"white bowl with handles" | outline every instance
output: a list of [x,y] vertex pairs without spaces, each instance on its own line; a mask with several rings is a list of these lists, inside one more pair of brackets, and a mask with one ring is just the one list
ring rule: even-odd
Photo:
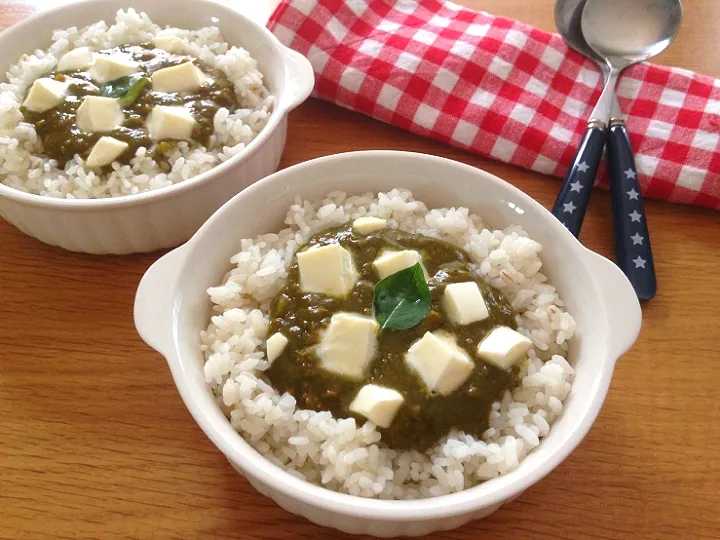
[[[274,499],[281,507],[321,524],[352,533],[364,533],[378,536],[419,535],[457,527],[471,520],[484,517],[516,497],[556,467],[582,441],[604,402],[616,361],[635,342],[641,327],[641,310],[635,294],[626,277],[612,262],[582,246],[544,207],[508,183],[485,172],[460,163],[428,155],[386,151],[344,153],[311,161],[280,171],[244,190],[215,213],[189,242],[158,260],[147,272],[139,285],[134,308],[135,322],[142,339],[166,357],[182,399],[204,432],[258,491]],[[578,324],[568,355],[577,372],[563,412],[541,444],[521,462],[516,470],[459,493],[424,500],[390,501],[366,499],[330,491],[292,476],[260,455],[234,430],[214,400],[205,382],[199,332],[208,325],[211,305],[205,289],[218,284],[229,269],[229,257],[239,250],[239,240],[283,229],[283,219],[295,196],[317,201],[333,190],[357,194],[389,190],[395,187],[407,188],[430,208],[464,206],[484,217],[484,222],[498,229],[517,223],[543,245],[544,270]]]
[[208,0],[81,0],[35,15],[0,33],[0,83],[4,82],[7,68],[18,61],[21,55],[49,47],[53,30],[74,26],[81,27],[101,20],[112,21],[119,9],[133,8],[139,12],[146,12],[156,24],[182,28],[219,27],[228,44],[245,47],[257,61],[267,87],[277,100],[268,124],[248,146],[236,155],[211,170],[172,186],[138,194],[105,199],[85,200],[60,199],[25,193],[0,183],[0,216],[27,234],[47,243],[74,251],[98,254],[121,254],[150,251],[176,246],[187,240],[214,211],[244,188],[276,170],[285,145],[288,113],[308,97],[314,85],[312,65],[300,54],[282,45],[271,32],[236,10]]

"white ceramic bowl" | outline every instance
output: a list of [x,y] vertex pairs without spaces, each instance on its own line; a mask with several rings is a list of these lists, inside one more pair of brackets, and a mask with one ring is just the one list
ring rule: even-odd
[[[427,155],[384,151],[341,154],[303,163],[277,173],[249,187],[222,207],[188,243],[161,258],[149,269],[139,285],[134,308],[135,324],[144,340],[166,357],[180,394],[196,421],[237,470],[244,474],[257,490],[275,500],[281,507],[317,523],[353,533],[366,533],[379,536],[416,535],[457,527],[473,519],[484,517],[523,492],[557,466],[582,440],[602,407],[617,358],[632,346],[641,327],[641,311],[633,289],[623,274],[612,262],[586,249],[541,205],[511,185],[483,171],[459,163]],[[262,457],[232,428],[205,385],[199,333],[209,322],[210,304],[205,289],[218,284],[229,269],[229,257],[239,250],[239,240],[284,228],[283,219],[296,194],[315,201],[334,189],[355,194],[404,187],[430,207],[465,206],[482,215],[486,223],[499,229],[515,223],[523,226],[534,239],[542,243],[544,269],[577,322],[577,333],[571,342],[569,358],[576,365],[576,377],[564,411],[540,446],[521,462],[517,470],[460,493],[418,501],[384,501],[359,498],[330,491],[295,478]]]
[[0,33],[0,83],[5,81],[5,71],[23,55],[50,46],[52,30],[74,26],[81,27],[100,20],[113,21],[118,9],[132,8],[146,12],[155,23],[183,28],[218,26],[228,43],[246,48],[258,62],[268,88],[278,99],[268,125],[242,152],[208,172],[169,187],[130,196],[95,200],[65,200],[23,193],[0,183],[0,215],[27,234],[47,243],[70,250],[98,254],[144,252],[175,246],[187,240],[212,213],[239,191],[276,170],[285,145],[288,112],[305,100],[311,92],[314,82],[313,70],[307,59],[283,45],[265,28],[232,9],[208,0],[84,0],[40,13]]

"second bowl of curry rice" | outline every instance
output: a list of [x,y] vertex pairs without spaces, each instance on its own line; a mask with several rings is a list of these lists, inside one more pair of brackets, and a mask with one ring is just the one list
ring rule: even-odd
[[[215,209],[245,186],[275,170],[284,146],[288,111],[305,99],[312,87],[312,71],[306,59],[281,45],[269,32],[232,10],[211,2],[137,2],[135,7],[125,7],[124,3],[92,0],[61,7],[34,17],[0,35],[3,71],[8,75],[0,89],[0,171],[0,213],[24,231],[46,242],[79,251],[118,253],[166,248],[186,240]],[[29,26],[39,42],[28,44]],[[301,84],[288,85],[287,77],[295,77]]]

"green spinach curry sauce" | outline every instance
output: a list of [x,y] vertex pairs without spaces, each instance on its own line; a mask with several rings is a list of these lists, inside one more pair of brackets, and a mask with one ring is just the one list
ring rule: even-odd
[[[91,133],[80,130],[77,124],[77,111],[85,96],[101,96],[100,85],[93,82],[87,71],[53,72],[46,76],[62,82],[71,81],[66,98],[61,104],[40,114],[21,108],[25,121],[33,124],[38,135],[42,142],[45,155],[56,160],[61,168],[76,154],[86,158],[94,145],[102,136],[107,135],[127,143],[128,147],[116,161],[127,164],[133,157],[140,146],[150,149],[153,144],[146,127],[146,119],[155,105],[182,106],[192,109],[195,123],[191,137],[194,142],[207,147],[214,128],[213,119],[218,109],[224,107],[233,110],[240,106],[231,83],[221,71],[204,66],[191,57],[169,53],[149,43],[139,45],[123,46],[98,51],[102,55],[124,53],[139,64],[138,75],[150,76],[157,70],[178,65],[193,60],[211,80],[193,92],[169,93],[153,91],[151,85],[147,85],[131,104],[123,107],[124,123],[110,132]],[[170,169],[164,155],[173,149],[174,141],[161,141],[155,149],[153,157],[165,171]]]
[[[320,294],[302,292],[300,286],[297,259],[290,269],[287,283],[272,303],[269,335],[279,331],[289,339],[288,345],[265,373],[278,392],[287,392],[294,396],[300,408],[331,411],[336,418],[353,416],[361,425],[366,419],[349,411],[349,405],[364,384],[373,383],[395,389],[403,395],[404,402],[390,427],[381,430],[382,438],[391,448],[426,450],[454,429],[479,437],[487,428],[492,404],[517,383],[518,369],[502,370],[479,359],[475,354],[476,346],[495,326],[503,325],[516,329],[513,311],[507,299],[478,276],[470,267],[468,254],[447,242],[398,230],[385,229],[367,236],[356,234],[349,225],[329,230],[314,236],[303,249],[337,242],[351,253],[360,277],[354,288],[346,298],[339,299]],[[397,250],[409,249],[418,251],[428,272],[432,303],[430,312],[418,326],[407,330],[381,330],[376,353],[363,380],[350,380],[321,369],[313,347],[321,340],[321,331],[328,326],[331,316],[338,312],[353,312],[371,316],[373,312],[373,289],[379,279],[372,264],[384,249]],[[456,336],[458,345],[466,350],[476,365],[469,377],[457,390],[446,396],[429,394],[421,379],[405,364],[404,355],[412,344],[427,332],[442,329]],[[464,326],[451,324],[440,305],[446,284],[468,281],[477,283],[485,299],[489,313],[488,319]]]

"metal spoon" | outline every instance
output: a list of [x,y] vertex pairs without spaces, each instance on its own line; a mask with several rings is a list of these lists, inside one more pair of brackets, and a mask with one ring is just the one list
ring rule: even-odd
[[648,59],[658,54],[668,47],[678,33],[682,19],[682,8],[679,0],[587,0],[581,18],[582,34],[590,48],[604,60],[606,77],[605,87],[591,117],[609,125],[608,147],[611,163],[611,190],[615,228],[617,263],[630,279],[640,299],[648,300],[654,297],[657,290],[656,278],[643,202],[640,197],[634,160],[622,117],[613,113],[612,104],[615,99],[615,88],[620,72],[628,66]]
[[[609,139],[605,141],[607,145],[611,190],[613,197],[613,211],[617,264],[629,277],[640,299],[651,299],[656,293],[656,281],[649,235],[628,237],[625,225],[629,215],[633,210],[630,206],[638,206],[641,214],[642,223],[646,223],[635,166],[634,158],[624,120],[616,97],[612,95]],[[568,45],[581,54],[594,60],[599,66],[606,81],[610,74],[610,67],[587,43],[582,32],[582,14],[587,0],[557,0],[555,7],[555,23],[560,34]],[[629,249],[629,241],[634,246],[643,246],[644,251],[641,255],[646,262],[647,273],[639,274],[634,271],[636,265],[632,257],[633,250]],[[571,190],[565,196],[572,199],[576,192]],[[586,178],[587,183],[591,183],[595,178]],[[578,215],[576,219],[582,221],[582,216]],[[584,213],[582,208],[578,214]],[[628,192],[633,198],[629,199]]]
[[[605,143],[607,122],[592,116],[582,141],[577,150],[555,203],[552,212],[576,237],[580,232]],[[594,60],[599,65],[606,81],[609,76],[610,69],[602,58],[593,51],[583,37],[581,25],[582,13],[587,0],[556,0],[554,17],[556,25],[560,34],[569,46],[581,54]],[[622,114],[614,94],[611,103],[611,114],[613,118],[622,119]]]

